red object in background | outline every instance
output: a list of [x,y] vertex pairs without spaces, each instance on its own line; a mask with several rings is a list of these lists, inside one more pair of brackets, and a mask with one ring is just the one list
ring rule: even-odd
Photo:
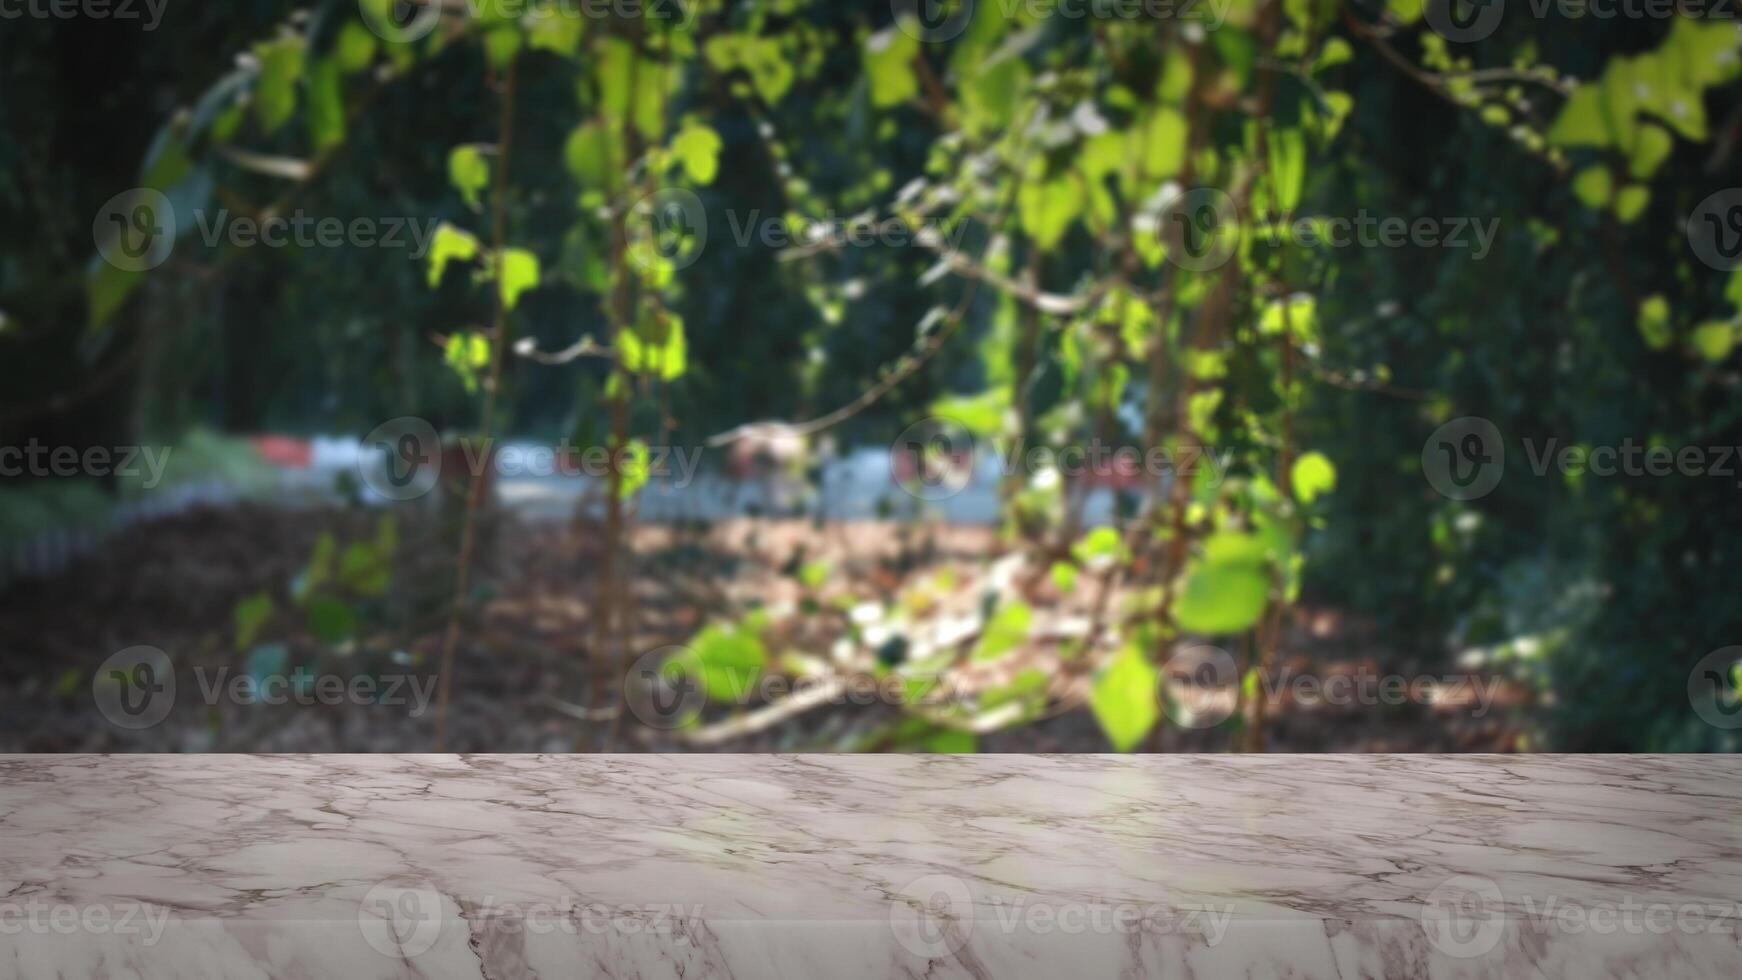
[[271,464],[286,468],[305,469],[312,465],[312,445],[308,441],[285,436],[267,435],[254,437],[250,440],[263,460]]

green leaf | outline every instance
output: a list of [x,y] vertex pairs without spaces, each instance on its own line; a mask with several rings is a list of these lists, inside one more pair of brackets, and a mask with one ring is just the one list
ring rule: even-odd
[[790,88],[796,76],[791,60],[782,51],[777,41],[765,38],[749,38],[741,50],[740,64],[748,72],[757,95],[765,102],[771,105],[777,103]]
[[652,141],[660,139],[665,127],[666,100],[675,82],[681,78],[681,74],[653,60],[638,58],[637,65],[638,77],[636,87],[633,123],[645,140]]
[[937,754],[971,754],[977,752],[977,737],[971,732],[941,729],[925,738],[922,744],[924,751]]
[[664,129],[664,99],[679,79],[679,73],[668,69],[657,61],[638,57],[629,42],[621,38],[609,37],[597,45],[594,78],[599,107],[614,130],[630,124],[647,140],[657,140]]
[[1583,204],[1592,209],[1601,209],[1609,203],[1612,195],[1612,179],[1609,171],[1605,166],[1593,165],[1582,170],[1574,177],[1573,186],[1575,193]]
[[1614,208],[1618,220],[1624,224],[1630,224],[1642,214],[1650,199],[1650,192],[1647,187],[1635,184],[1623,187],[1616,196]]
[[1083,204],[1082,188],[1078,181],[1067,175],[1044,183],[1024,181],[1018,192],[1018,205],[1023,228],[1034,240],[1035,247],[1049,251],[1057,245],[1081,211]]
[[1727,359],[1736,343],[1736,329],[1733,323],[1721,321],[1705,322],[1693,330],[1691,337],[1694,347],[1707,361],[1715,363]]
[[972,654],[973,661],[995,660],[1019,647],[1027,638],[1033,613],[1027,603],[1019,601],[1012,601],[1000,607],[987,624]]
[[1741,42],[1732,17],[1718,17],[1703,19],[1692,17],[1674,17],[1669,35],[1657,56],[1678,71],[1685,85],[1692,89],[1698,89],[1732,80],[1742,73],[1742,59],[1737,56]]
[[540,265],[536,256],[527,250],[510,248],[501,254],[501,269],[498,277],[500,293],[505,309],[512,310],[516,307],[521,295],[527,291],[536,288],[540,282]]
[[1270,544],[1261,535],[1230,531],[1221,531],[1211,535],[1205,540],[1203,548],[1205,561],[1213,564],[1238,565],[1261,564],[1276,557]]
[[673,140],[671,147],[673,155],[679,160],[690,180],[702,185],[711,184],[717,175],[719,154],[722,147],[722,142],[717,132],[708,126],[687,120],[683,127]]
[[1093,714],[1115,749],[1124,752],[1136,747],[1161,717],[1158,699],[1158,673],[1138,645],[1130,644],[1095,678],[1089,699]]
[[1276,300],[1266,305],[1260,319],[1259,332],[1264,336],[1280,336],[1285,329],[1290,330],[1294,336],[1302,341],[1311,342],[1317,339],[1318,324],[1315,297],[1304,294],[1297,294],[1284,300]]
[[691,656],[679,659],[680,665],[699,672],[698,682],[708,697],[718,701],[737,704],[745,703],[767,663],[767,651],[757,631],[749,624],[710,625],[694,636],[687,647]]
[[241,601],[233,610],[233,616],[235,627],[235,646],[238,651],[251,647],[263,626],[270,620],[275,609],[275,603],[271,595],[265,592],[259,592]]
[[651,476],[650,463],[650,451],[648,445],[642,439],[633,439],[625,446],[625,453],[620,463],[621,482],[618,493],[619,499],[628,500],[647,484]]
[[797,577],[802,585],[807,589],[816,590],[826,583],[832,569],[831,563],[826,560],[819,560],[803,564],[798,571]]
[[1629,163],[1631,175],[1637,179],[1644,179],[1651,176],[1668,156],[1673,148],[1673,137],[1662,126],[1648,125],[1641,128]]
[[1174,176],[1183,166],[1188,139],[1187,124],[1184,116],[1179,110],[1165,106],[1157,109],[1134,130],[1131,151],[1136,153],[1142,175],[1151,180],[1159,180]]
[[428,284],[432,289],[439,286],[449,261],[470,262],[479,254],[479,243],[473,235],[445,222],[436,229],[428,256]]
[[1271,183],[1274,193],[1273,206],[1282,214],[1292,213],[1298,205],[1304,184],[1306,165],[1305,135],[1299,128],[1273,129],[1268,138]]
[[1224,634],[1240,632],[1257,622],[1267,603],[1269,583],[1261,568],[1250,566],[1204,564],[1197,567],[1188,575],[1187,582],[1176,603],[1175,616],[1180,625],[1188,630],[1205,634]]
[[490,363],[491,349],[488,339],[480,333],[473,331],[463,331],[449,335],[444,350],[444,362],[457,373],[468,393],[473,392],[477,389],[479,372]]
[[455,147],[450,153],[448,164],[449,181],[461,195],[464,201],[475,211],[481,208],[480,192],[489,185],[491,178],[490,166],[484,154],[477,146],[468,144]]
[[1335,466],[1322,454],[1316,451],[1303,454],[1294,463],[1291,469],[1291,484],[1296,498],[1304,505],[1310,505],[1320,496],[1334,489],[1337,476]]
[[583,33],[585,18],[571,15],[556,7],[548,7],[535,12],[526,21],[529,46],[534,50],[548,51],[570,58],[576,56]]
[[1252,534],[1222,532],[1213,535],[1205,542],[1204,554],[1187,573],[1185,583],[1175,603],[1174,618],[1183,629],[1205,634],[1237,633],[1256,623],[1267,605],[1270,587],[1269,562],[1274,556],[1263,538]]
[[340,69],[334,60],[324,59],[315,63],[308,73],[306,83],[306,120],[312,144],[316,150],[323,153],[343,143],[345,138],[346,122]]
[[254,104],[257,117],[263,131],[269,135],[279,129],[295,111],[297,85],[304,72],[305,42],[300,36],[286,36],[279,39],[257,45],[254,51],[260,67],[254,94]]
[[866,39],[864,61],[870,88],[870,99],[874,107],[887,108],[902,104],[915,97],[919,91],[919,83],[912,65],[913,59],[919,55],[918,40],[897,26],[892,26]]
[[349,20],[341,28],[334,46],[333,59],[342,71],[348,74],[364,70],[373,63],[377,49],[377,36],[359,21]]
[[1335,66],[1352,61],[1354,56],[1353,48],[1344,38],[1333,37],[1326,40],[1313,67],[1313,73],[1317,74]]
[[988,436],[999,431],[1003,428],[1009,407],[1009,388],[1003,386],[975,395],[958,395],[946,396],[932,403],[928,410],[929,415],[948,419],[959,424],[975,436]]
[[1051,567],[1051,577],[1055,586],[1060,593],[1068,595],[1074,592],[1078,576],[1077,566],[1069,562],[1057,561]]
[[493,68],[502,69],[514,60],[522,45],[522,38],[518,24],[507,23],[492,27],[485,32],[483,40],[488,59]]
[[1075,544],[1072,549],[1072,555],[1079,562],[1086,563],[1100,559],[1119,560],[1125,551],[1123,539],[1117,529],[1110,527],[1101,527],[1091,531]]
[[1663,295],[1652,295],[1641,302],[1637,318],[1639,331],[1649,349],[1657,351],[1667,348],[1673,340],[1670,306]]
[[643,337],[642,331],[628,330],[619,332],[616,344],[619,361],[626,371],[641,374],[648,374],[666,382],[683,376],[687,369],[687,350],[683,320],[675,314],[667,313],[665,317],[665,335],[661,342],[656,343]]
[[1386,8],[1401,24],[1406,25],[1410,24],[1421,18],[1424,12],[1424,5],[1418,0],[1386,0]]
[[[958,46],[956,56],[956,71],[964,78],[960,88],[960,99],[962,126],[965,131],[976,136],[996,134],[1009,126],[1021,101],[1022,95],[1028,89],[1030,72],[1025,62],[1013,57],[989,64],[983,59],[974,59],[964,65],[960,59],[967,49]],[[1103,135],[1122,142],[1123,134],[1111,131]]]
[[621,155],[615,151],[617,143],[615,136],[596,123],[587,123],[573,131],[565,144],[564,155],[566,169],[584,189],[609,192],[621,187],[623,176],[615,161]]
[[1637,115],[1641,82],[1637,76],[1637,61],[1617,56],[1609,62],[1598,85],[1602,118],[1609,137],[1609,144],[1625,153],[1632,152],[1638,127]]
[[377,553],[375,548],[364,542],[357,542],[348,546],[340,557],[339,580],[344,586],[362,596],[374,598],[384,595],[388,590],[391,579],[391,570],[385,558]]
[[1560,113],[1547,132],[1547,139],[1552,144],[1560,146],[1585,146],[1602,147],[1610,145],[1610,137],[1604,119],[1601,90],[1594,84],[1585,84],[1574,91],[1563,106]]
[[307,617],[309,629],[320,641],[329,645],[337,645],[351,638],[357,627],[358,620],[355,611],[346,603],[330,595],[321,595],[313,598],[309,603]]

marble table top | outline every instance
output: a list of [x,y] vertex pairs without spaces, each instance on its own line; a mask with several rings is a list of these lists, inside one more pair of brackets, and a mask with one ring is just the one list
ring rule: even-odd
[[671,978],[1217,978],[1742,977],[1742,759],[1729,757],[1427,756],[641,756],[0,756],[0,977]]

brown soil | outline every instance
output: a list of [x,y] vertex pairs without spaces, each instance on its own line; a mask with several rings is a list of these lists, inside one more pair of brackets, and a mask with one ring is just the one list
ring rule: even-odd
[[[265,591],[290,609],[289,590],[324,531],[344,542],[370,537],[379,515],[355,510],[283,510],[249,506],[196,512],[138,527],[55,579],[15,584],[0,594],[0,751],[420,752],[436,749],[434,706],[419,714],[412,704],[248,704],[208,697],[195,671],[243,670],[246,656],[235,648],[234,612],[242,599]],[[447,750],[517,752],[592,749],[684,751],[688,744],[625,715],[620,726],[588,712],[618,693],[588,690],[589,614],[598,561],[597,528],[502,521],[488,533],[454,679]],[[783,608],[817,601],[841,618],[835,599],[899,601],[950,568],[970,582],[1002,548],[991,529],[866,522],[818,526],[808,522],[735,520],[704,526],[638,528],[634,536],[636,628],[631,650],[652,650],[685,642],[703,625],[758,603]],[[1293,614],[1267,704],[1267,751],[1512,751],[1529,722],[1529,692],[1497,677],[1490,711],[1480,712],[1469,690],[1450,689],[1395,705],[1315,703],[1311,690],[1277,681],[1310,673],[1322,681],[1448,673],[1448,667],[1404,662],[1368,626],[1331,610],[1307,608]],[[433,688],[451,586],[452,520],[434,514],[400,526],[400,557],[389,597],[367,604],[356,641],[335,651],[314,638],[295,616],[282,617],[257,640],[283,643],[292,662],[316,674],[346,677],[406,675]],[[115,728],[95,709],[91,675],[109,655],[137,644],[161,648],[177,663],[177,707],[163,723],[139,733]],[[723,751],[817,751],[900,746],[884,737],[903,716],[884,704],[830,704],[754,734],[718,744]],[[1103,752],[1110,748],[1089,710],[1074,707],[1040,721],[980,737],[980,752]],[[1197,731],[1167,724],[1159,741],[1164,751],[1226,751],[1240,739],[1225,725]],[[819,559],[833,568],[820,594],[807,593],[794,570]],[[824,626],[803,626],[794,642],[820,642]],[[709,711],[708,723],[730,720],[730,713]]]

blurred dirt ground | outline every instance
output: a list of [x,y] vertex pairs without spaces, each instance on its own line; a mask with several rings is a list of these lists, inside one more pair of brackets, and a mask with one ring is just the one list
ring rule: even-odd
[[[436,750],[436,707],[416,698],[433,692],[451,594],[453,519],[436,512],[400,525],[399,557],[388,596],[364,604],[354,639],[334,648],[288,617],[259,636],[282,648],[284,662],[325,677],[410,678],[388,702],[251,704],[209,695],[211,680],[255,669],[236,641],[238,603],[263,591],[290,607],[287,597],[324,532],[342,543],[374,535],[381,515],[360,509],[300,510],[241,506],[201,510],[140,526],[53,579],[15,583],[0,593],[0,751],[422,752]],[[498,519],[488,532],[454,675],[447,751],[523,752],[610,748],[620,751],[686,751],[697,747],[630,715],[609,719],[619,692],[588,692],[590,617],[599,554],[596,528]],[[817,525],[807,521],[738,519],[716,523],[638,527],[633,537],[635,628],[631,651],[683,644],[708,622],[758,605],[789,610],[818,602],[843,616],[849,601],[899,603],[944,581],[972,581],[1002,549],[991,528],[865,522]],[[1378,677],[1425,678],[1457,673],[1451,665],[1402,657],[1360,620],[1308,604],[1293,613],[1275,669],[1261,689],[1266,695],[1265,749],[1280,752],[1503,752],[1521,749],[1532,718],[1530,692],[1503,677],[1477,677],[1471,685],[1392,688],[1391,704],[1336,703],[1335,691],[1375,690]],[[885,737],[902,718],[894,706],[856,702],[827,704],[765,729],[709,744],[716,751],[822,751],[903,747]],[[140,644],[165,650],[177,666],[176,706],[165,721],[141,732],[111,725],[94,706],[92,675],[110,654]],[[1111,749],[1089,710],[1077,706],[1023,726],[980,736],[980,752],[1103,752]],[[1162,751],[1228,751],[1240,738],[1225,725],[1196,731],[1165,722],[1158,746]],[[805,567],[829,567],[829,582],[818,590],[800,581]],[[1089,679],[1055,679],[1054,695],[1069,695]],[[709,709],[707,724],[729,723],[743,713]],[[790,637],[800,646],[821,636],[807,627]]]

